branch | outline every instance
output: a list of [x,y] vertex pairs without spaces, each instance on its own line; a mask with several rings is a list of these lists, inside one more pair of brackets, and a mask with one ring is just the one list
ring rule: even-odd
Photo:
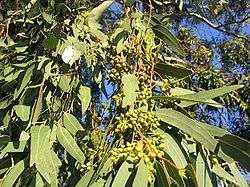
[[207,24],[209,26],[218,31],[226,33],[229,35],[233,35],[232,36],[246,40],[249,44],[250,42],[250,41],[247,37],[240,35],[237,34],[226,30],[221,28],[221,26],[216,25],[211,22],[206,18],[196,13],[187,12],[188,14],[189,15],[193,17],[195,17],[200,20]]

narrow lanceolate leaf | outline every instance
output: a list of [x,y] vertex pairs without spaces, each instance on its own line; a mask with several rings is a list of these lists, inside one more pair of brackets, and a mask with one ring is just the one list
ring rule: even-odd
[[63,124],[68,131],[73,135],[75,135],[78,131],[82,131],[84,130],[82,126],[76,118],[71,114],[65,112],[63,115]]
[[138,84],[138,82],[136,76],[133,74],[124,74],[122,78],[123,88],[123,92],[125,96],[124,97],[122,102],[122,106],[124,107],[132,105],[136,100],[137,95],[138,95],[136,91],[139,89]]
[[229,163],[229,167],[231,171],[231,172],[233,175],[235,179],[239,185],[241,187],[248,187],[248,185],[245,178],[243,176],[240,172],[238,168],[237,167],[236,163],[234,162],[230,164]]
[[249,163],[250,157],[250,142],[237,136],[231,135],[232,134],[227,134],[219,138],[219,146],[220,150],[231,157],[235,160],[240,162],[246,169],[250,169],[250,161]]
[[181,130],[189,135],[198,142],[202,144],[211,151],[215,153],[221,158],[227,162],[232,164],[233,160],[227,153],[226,153],[220,149],[218,151],[217,146],[219,143],[216,139],[215,140],[206,127],[203,127],[202,123],[192,119],[181,113],[171,109],[163,109],[156,111],[156,115],[164,122],[169,124]]
[[156,115],[164,122],[173,126],[183,131],[188,134],[197,141],[201,143],[214,152],[217,144],[218,142],[205,130],[200,126],[198,126],[196,122],[192,119],[181,113],[171,109],[162,109],[157,111],[156,110]]
[[128,180],[132,172],[133,166],[133,161],[129,159],[125,161],[124,161],[120,168],[119,169],[112,184],[112,187],[125,187]]
[[25,163],[23,159],[22,161],[20,161],[15,165],[11,168],[7,174],[7,175],[4,176],[2,184],[2,187],[10,187],[14,186],[14,184],[23,171],[25,167]]
[[[172,88],[170,91],[171,95],[170,94],[171,98],[173,96],[177,97],[179,96],[191,94],[193,94],[197,93],[191,90],[178,87],[174,87],[176,88]],[[211,106],[219,108],[217,107],[224,107],[221,104],[211,99],[207,100],[202,102],[204,102]],[[190,100],[189,99],[190,106],[196,104],[197,102],[201,102],[199,101],[194,101],[192,104]],[[182,105],[183,101],[181,101],[178,105],[182,107],[185,106],[185,102],[184,100],[184,105]]]
[[174,64],[158,63],[157,63],[155,67],[158,72],[167,76],[169,76],[179,79],[186,77],[192,74],[193,73],[192,70],[182,66]]
[[144,187],[148,186],[148,179],[147,181],[148,175],[148,171],[147,167],[144,162],[143,160],[140,160],[136,174],[133,184],[133,187]]
[[30,162],[30,166],[33,166],[33,164],[38,164],[40,160],[39,160],[41,156],[42,153],[41,152],[43,149],[47,140],[45,139],[49,139],[50,132],[50,128],[48,126],[44,126],[40,125],[41,126],[33,126],[31,129],[31,145]]
[[86,112],[86,111],[88,108],[91,101],[91,89],[88,87],[84,86],[80,86],[79,91],[79,92],[78,96],[81,101],[81,103],[82,113]]
[[33,72],[33,70],[35,66],[34,65],[32,66],[27,69],[25,74],[22,80],[20,87],[15,91],[14,96],[14,100],[18,98],[18,96],[22,93],[24,89],[28,84],[32,76]]
[[[186,100],[181,103],[181,107],[187,107],[198,103],[202,103],[205,101],[209,101],[209,100],[223,95],[230,92],[234,91],[243,87],[242,85],[235,85],[231,86],[227,86],[210,90],[203,91],[191,94],[184,95],[178,96],[173,96],[173,98],[176,98]],[[189,100],[191,101],[186,101]]]
[[83,153],[72,136],[71,135],[65,128],[59,126],[57,129],[57,138],[60,144],[64,147],[67,152],[79,162],[83,164],[85,160],[85,157]]
[[179,42],[179,41],[167,28],[159,24],[153,27],[153,30],[156,36],[159,38],[167,45],[173,50],[180,55],[185,56],[185,53],[180,43]]
[[203,156],[199,153],[197,158],[196,161],[196,174],[197,182],[199,187],[213,187],[212,181],[210,177],[211,176],[211,172],[209,167],[208,166],[207,160],[204,160]]
[[30,106],[22,105],[17,105],[13,107],[18,117],[23,121],[27,121],[29,120],[30,112]]
[[81,187],[88,186],[88,185],[90,182],[93,175],[95,171],[93,168],[85,174],[79,181],[76,185],[76,187]]
[[178,169],[182,169],[186,167],[187,166],[187,162],[185,157],[182,151],[177,143],[172,136],[167,133],[165,133],[162,131],[159,132],[166,138],[164,138],[165,144],[166,145],[164,149],[164,150],[173,161]]
[[160,187],[164,186],[165,187],[170,187],[171,185],[170,177],[166,171],[165,173],[162,167],[159,162],[156,162],[155,166],[156,172],[156,178],[155,182],[156,186]]
[[38,99],[37,99],[33,108],[32,121],[33,124],[37,122],[41,113],[42,109],[43,105],[42,107],[43,101],[42,103],[43,98],[42,93],[39,93]]
[[219,165],[214,165],[212,169],[213,172],[220,177],[225,179],[229,181],[234,183],[234,184],[238,185],[238,184],[234,177],[231,175],[226,171]]

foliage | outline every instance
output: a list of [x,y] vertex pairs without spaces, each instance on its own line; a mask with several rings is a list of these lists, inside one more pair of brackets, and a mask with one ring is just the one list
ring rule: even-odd
[[[1,13],[3,23],[1,24],[0,57],[0,120],[0,168],[1,186],[145,186],[217,186],[219,182],[227,185],[248,186],[238,168],[238,164],[249,170],[250,148],[249,142],[231,134],[225,130],[194,119],[190,107],[202,103],[215,107],[222,107],[221,103],[214,99],[243,88],[244,84],[227,86],[217,84],[210,89],[198,92],[182,87],[191,76],[200,76],[200,65],[209,63],[212,53],[206,45],[197,40],[187,43],[185,37],[181,38],[185,29],[180,32],[179,39],[171,32],[170,23],[163,26],[157,13],[173,5],[179,12],[184,11],[189,5],[181,1],[148,1],[149,6],[142,12],[136,9],[136,2],[131,0],[121,2],[124,6],[124,15],[117,20],[109,22],[109,18],[105,18],[105,12],[115,1],[106,1],[97,5],[90,1],[47,1],[33,0],[31,1],[1,2],[0,6],[4,7]],[[220,0],[212,10],[214,14],[219,14],[221,7]],[[192,52],[188,50],[191,45],[195,46]],[[110,85],[115,88],[110,95]],[[100,100],[101,95],[105,98]]]

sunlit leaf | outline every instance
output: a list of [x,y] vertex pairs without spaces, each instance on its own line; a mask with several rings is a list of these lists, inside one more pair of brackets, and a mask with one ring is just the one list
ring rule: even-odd
[[234,184],[238,185],[239,184],[235,181],[234,177],[227,172],[221,167],[218,165],[214,165],[212,169],[213,172],[220,177],[221,177],[229,181],[234,183]]
[[[156,111],[156,115],[164,122],[177,128],[181,130],[189,135],[197,141],[204,145],[211,151],[218,154],[219,157],[230,163],[234,161],[222,151],[217,149],[219,142],[215,139],[213,137],[206,128],[203,127],[200,123],[196,121],[177,111],[170,109],[161,109]],[[219,151],[218,153],[216,152]]]
[[20,87],[15,91],[14,95],[14,99],[17,99],[21,93],[22,93],[24,89],[28,84],[32,76],[33,72],[35,66],[34,65],[30,67],[29,67],[26,71],[21,83]]
[[146,180],[148,177],[148,170],[143,160],[140,160],[139,165],[138,163],[138,168],[136,174],[133,184],[133,186],[138,187],[143,187],[147,186],[148,182],[148,180]]
[[62,75],[60,78],[58,86],[65,92],[69,92],[71,88],[70,85],[70,77],[66,75]]
[[75,135],[78,131],[82,131],[84,130],[82,126],[76,118],[71,114],[65,112],[63,115],[63,124],[68,131],[73,135]]
[[180,43],[179,42],[179,41],[167,28],[163,26],[158,24],[153,27],[153,30],[156,36],[162,40],[169,46],[171,47],[171,49],[178,53],[180,55],[184,56],[185,54],[185,53]]
[[85,174],[79,181],[76,185],[76,187],[79,187],[88,186],[88,184],[89,184],[94,173],[94,169],[93,168]]
[[231,171],[234,176],[235,179],[238,183],[240,187],[247,187],[249,186],[246,181],[246,180],[242,175],[238,168],[237,167],[236,163],[233,163],[229,164],[229,167]]
[[208,165],[207,160],[204,160],[203,156],[199,153],[196,160],[196,174],[197,182],[199,187],[213,187],[212,181],[211,178],[211,174],[212,176],[210,169]]
[[136,98],[138,94],[136,91],[139,89],[138,84],[138,82],[136,76],[133,74],[124,74],[122,78],[123,88],[123,92],[125,96],[124,97],[122,102],[122,106],[124,107],[132,105],[136,100]]
[[30,106],[22,105],[17,105],[12,108],[15,110],[15,111],[18,117],[21,117],[19,118],[23,121],[28,121],[30,116]]
[[182,169],[186,167],[187,166],[187,162],[185,157],[181,149],[180,150],[180,145],[178,145],[176,141],[172,136],[167,133],[165,133],[162,131],[159,132],[164,136],[165,146],[164,150],[169,156],[173,161],[176,164],[177,168]]
[[91,99],[91,89],[88,87],[84,86],[80,86],[79,91],[79,92],[78,96],[81,101],[82,111],[82,113],[86,112],[87,108],[88,109]]
[[31,149],[30,160],[30,166],[32,166],[34,164],[38,164],[40,160],[39,160],[41,155],[41,151],[46,143],[46,141],[49,141],[50,129],[48,126],[44,126],[40,125],[41,126],[35,126],[31,127],[31,146],[30,151]]
[[72,136],[71,135],[65,128],[59,126],[57,129],[57,138],[60,144],[64,147],[67,152],[79,162],[83,164],[85,160],[85,157],[83,153]]
[[133,161],[129,159],[125,161],[124,161],[120,168],[119,169],[114,180],[112,184],[112,187],[125,187],[131,174],[132,174],[133,166]]
[[[227,86],[210,90],[207,90],[191,94],[184,95],[178,96],[173,96],[173,98],[184,99],[188,99],[191,101],[184,101],[179,105],[182,107],[187,107],[199,103],[196,101],[198,101],[202,103],[204,101],[209,101],[209,100],[223,95],[230,92],[234,91],[243,87],[242,85],[235,85],[231,86]],[[197,102],[192,102],[192,100],[195,101]]]
[[9,187],[14,186],[14,184],[20,175],[23,171],[25,167],[25,163],[24,160],[22,160],[20,161],[11,168],[10,169],[7,174],[4,178],[2,183],[2,187]]

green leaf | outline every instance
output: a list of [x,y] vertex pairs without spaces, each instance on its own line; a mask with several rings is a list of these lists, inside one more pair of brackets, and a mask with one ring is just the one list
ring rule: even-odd
[[214,152],[218,142],[214,139],[213,138],[209,133],[199,126],[197,124],[195,121],[183,114],[174,110],[170,109],[161,109],[157,111],[156,110],[156,115],[163,121],[183,131],[188,134],[193,138],[204,145],[208,148],[212,149]]
[[208,166],[207,160],[204,160],[203,156],[199,153],[196,160],[196,174],[197,182],[199,187],[213,187],[212,181],[210,177],[211,174],[210,169]]
[[155,67],[158,72],[167,76],[170,76],[175,78],[180,79],[184,78],[192,74],[193,73],[192,70],[187,68],[180,65],[174,64],[158,63],[157,63]]
[[249,163],[250,157],[250,142],[246,140],[236,136],[229,134],[227,134],[219,138],[219,146],[221,151],[227,155],[228,155],[234,159],[235,160],[240,162],[246,169],[250,169],[250,161]]
[[67,152],[79,162],[84,165],[85,157],[83,153],[79,147],[76,142],[70,134],[66,129],[60,126],[58,126],[57,131],[57,138],[60,144],[64,147]]
[[[210,90],[203,91],[192,94],[190,94],[178,96],[172,97],[174,98],[183,99],[192,100],[190,101],[184,101],[180,104],[182,108],[183,107],[187,107],[196,104],[200,102],[209,101],[209,100],[223,95],[230,92],[234,91],[243,87],[245,86],[239,85],[234,85],[232,86],[227,86]],[[192,101],[196,101],[197,102],[192,102]]]
[[93,168],[85,174],[79,181],[76,185],[76,187],[81,187],[88,186],[88,185],[90,182],[95,171]]
[[136,100],[136,98],[138,94],[136,91],[137,90],[139,90],[138,82],[136,76],[133,74],[124,74],[122,78],[123,88],[123,92],[125,96],[124,97],[122,103],[122,107],[124,107],[132,105]]
[[10,187],[14,186],[14,184],[23,171],[25,167],[25,163],[24,160],[22,160],[17,163],[17,164],[10,168],[10,169],[3,179],[2,186],[3,187]]
[[172,136],[167,133],[164,133],[164,132],[160,130],[160,133],[164,136],[165,146],[164,150],[170,157],[173,161],[177,167],[177,168],[182,169],[186,167],[187,166],[187,162],[185,157],[180,147]]
[[[173,88],[170,90],[171,96],[177,97],[178,99],[178,96],[190,94],[194,94],[197,93],[191,90],[178,87],[174,87],[176,88]],[[221,104],[211,99],[204,102],[211,106],[218,108],[219,107],[224,107]],[[183,103],[182,105],[183,102],[180,102],[178,105],[181,107],[183,107]],[[196,99],[194,103],[192,103],[192,105],[193,105],[197,103],[197,101]],[[185,105],[185,100],[184,103]],[[200,102],[199,100],[198,102]],[[191,103],[189,104],[191,105]]]
[[129,178],[132,173],[133,165],[133,161],[131,159],[127,159],[127,160],[123,162],[123,163],[119,169],[112,184],[112,187],[125,187],[127,182]]
[[88,108],[91,101],[91,89],[88,87],[84,86],[80,86],[79,91],[79,92],[78,96],[81,101],[82,113],[86,112],[86,111]]
[[49,36],[43,41],[43,47],[47,49],[56,49],[59,39],[55,34],[51,33],[47,35]]
[[44,187],[44,183],[42,178],[40,174],[38,172],[35,177],[35,187]]
[[249,187],[245,179],[242,175],[237,167],[237,166],[235,162],[230,164],[229,163],[229,167],[235,179],[239,185],[241,187]]
[[97,181],[90,185],[90,187],[103,187],[105,184],[106,180],[105,180],[101,178],[102,179],[97,180]]
[[31,127],[31,139],[30,156],[30,167],[34,166],[32,165],[34,164],[38,164],[40,160],[41,154],[44,154],[41,152],[46,144],[46,141],[49,141],[50,129],[48,126],[44,126],[40,125],[41,126],[35,126]]
[[144,162],[143,159],[141,160],[140,161],[138,165],[138,168],[136,174],[133,184],[134,187],[144,187],[148,186],[148,179],[147,181],[148,175],[148,171],[147,167]]
[[71,114],[65,112],[63,115],[63,124],[68,131],[73,135],[75,135],[78,131],[82,131],[84,130],[82,126],[76,118]]
[[35,103],[33,107],[32,114],[33,112],[32,117],[32,123],[35,124],[38,120],[42,110],[43,106],[43,101],[42,103],[43,97],[42,93],[40,94],[39,94],[38,98]]
[[0,101],[0,110],[3,109],[7,108],[12,102],[14,100],[11,98],[10,98]]
[[173,126],[181,130],[189,135],[197,141],[204,145],[207,148],[211,151],[218,154],[219,157],[230,163],[234,161],[232,159],[226,155],[221,150],[217,150],[217,147],[219,142],[213,138],[213,137],[206,128],[205,128],[198,122],[192,119],[181,113],[171,109],[161,109],[155,112],[158,117],[164,122]]
[[229,181],[234,183],[234,184],[238,185],[239,184],[235,181],[234,177],[224,170],[221,166],[217,165],[214,165],[212,169],[213,172],[220,177],[221,177]]
[[156,25],[152,28],[156,36],[162,40],[169,46],[170,46],[172,50],[173,50],[177,53],[182,56],[185,56],[185,53],[180,43],[179,42],[179,41],[167,28],[159,24],[157,25]]
[[161,164],[157,161],[155,165],[156,172],[156,176],[155,185],[158,187],[168,187],[172,186],[169,184],[171,183],[168,173],[165,173],[163,169]]
[[34,163],[39,172],[47,182],[53,186],[57,186],[57,175],[59,171],[60,161],[57,157],[57,156],[51,149],[52,145],[50,142],[50,128],[47,126],[33,126],[31,129],[31,148],[30,161],[30,165],[31,167]]
[[28,84],[32,76],[33,72],[33,70],[35,66],[34,65],[32,66],[27,69],[25,74],[23,78],[20,86],[19,89],[16,90],[14,94],[14,100],[18,98],[18,96],[22,93],[24,89]]
[[65,75],[62,75],[60,78],[58,85],[63,91],[68,93],[70,90],[71,89],[70,84],[70,80],[69,76]]
[[11,153],[24,152],[27,142],[28,141],[19,141],[17,142],[10,142],[6,144],[8,145],[3,146],[5,145],[1,145],[0,158],[0,159],[4,157],[7,153]]
[[124,4],[127,6],[132,6],[135,2],[135,0],[124,0]]
[[15,110],[15,111],[18,117],[23,121],[28,121],[30,116],[30,106],[22,105],[17,105],[12,108]]

